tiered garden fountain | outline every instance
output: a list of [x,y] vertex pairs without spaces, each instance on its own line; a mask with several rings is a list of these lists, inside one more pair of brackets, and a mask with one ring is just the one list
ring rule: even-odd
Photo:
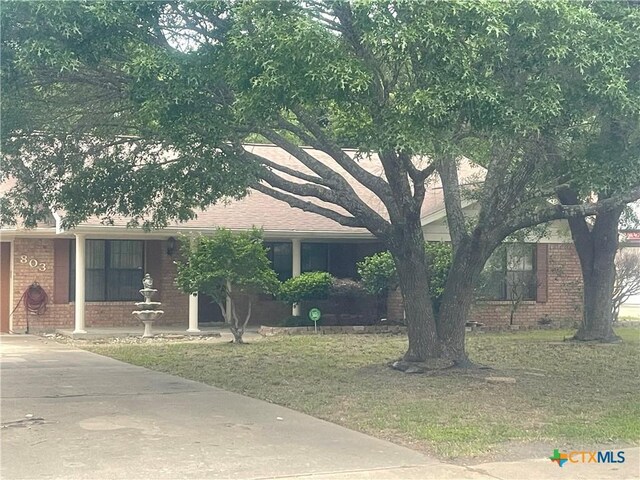
[[143,279],[143,289],[139,290],[144,298],[144,302],[138,302],[134,304],[141,310],[131,312],[144,324],[144,332],[142,336],[144,338],[148,338],[153,337],[152,328],[153,322],[161,317],[164,313],[164,311],[158,309],[162,303],[151,301],[151,297],[157,292],[157,289],[153,289],[153,280],[147,272]]

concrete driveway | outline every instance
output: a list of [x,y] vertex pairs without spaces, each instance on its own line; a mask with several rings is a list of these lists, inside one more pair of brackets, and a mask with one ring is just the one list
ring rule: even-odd
[[[386,442],[274,405],[173,376],[152,371],[32,336],[4,336],[0,337],[1,348],[2,442],[0,476],[3,480],[16,479],[256,479],[279,478],[332,479],[471,479],[528,478],[522,463],[494,464],[493,472],[483,466],[463,467],[445,464],[414,451]],[[537,478],[572,478],[554,464],[540,460],[532,474]],[[618,469],[608,469],[581,478],[635,478]]]

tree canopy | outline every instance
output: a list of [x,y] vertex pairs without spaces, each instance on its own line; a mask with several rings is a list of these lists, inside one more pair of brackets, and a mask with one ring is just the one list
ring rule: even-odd
[[[149,226],[190,218],[193,209],[245,194],[247,186],[302,209],[325,216],[347,226],[367,228],[387,246],[396,264],[409,324],[409,360],[443,353],[464,360],[464,323],[473,290],[486,259],[502,240],[519,229],[556,219],[589,215],[640,197],[633,127],[638,121],[639,10],[630,3],[554,1],[423,2],[257,1],[239,2],[7,2],[2,11],[3,149],[7,176],[18,178],[18,185],[3,200],[3,223],[20,214],[31,225],[50,208],[63,208],[70,226],[88,215],[112,216],[120,213]],[[441,177],[454,254],[438,315],[424,293],[429,291],[429,266],[424,254],[420,219],[427,183],[437,174]],[[606,135],[613,118],[625,154],[593,162],[588,154],[565,148],[575,136]],[[572,182],[587,190],[594,175],[606,183],[622,168],[626,182],[605,198],[564,205],[555,200],[558,188]],[[244,141],[258,138],[274,143],[300,162],[301,169],[287,168],[242,148]],[[456,166],[463,154],[487,170],[483,181],[469,188],[461,185]],[[342,149],[353,146],[361,155],[377,154],[382,174],[372,173]],[[355,193],[353,182],[361,184],[380,200],[380,211]],[[476,219],[464,217],[464,197],[474,198],[480,207]],[[307,145],[329,156],[341,172],[320,161],[300,145]]]
[[[407,159],[414,155],[469,155],[491,167],[479,153],[496,151],[495,138],[513,137],[521,145],[554,127],[564,129],[569,121],[583,121],[587,95],[609,102],[607,108],[628,111],[636,108],[637,84],[629,84],[629,69],[636,60],[637,45],[630,45],[638,14],[619,15],[620,6],[590,8],[570,2],[361,2],[51,2],[8,2],[2,13],[3,143],[8,175],[27,176],[39,192],[16,189],[22,201],[4,205],[5,223],[14,212],[33,220],[35,207],[63,206],[70,225],[93,213],[106,217],[120,213],[161,225],[175,218],[189,218],[192,207],[202,207],[224,196],[239,196],[258,176],[264,181],[259,188],[301,205],[284,192],[348,206],[349,217],[330,215],[346,224],[366,225],[382,234],[387,224],[357,199],[337,175],[316,164],[302,186],[291,187],[282,171],[240,149],[243,141],[257,134],[301,157],[298,144],[311,145],[336,157],[351,175],[380,196],[393,221],[408,213],[406,197],[434,171],[428,164],[419,168]],[[372,177],[338,151],[345,144],[366,152],[380,152],[387,180]],[[572,158],[573,171],[583,175],[587,166]],[[597,166],[612,173],[597,177],[604,180],[618,170],[609,164]],[[317,206],[305,205],[318,213],[331,214]],[[401,162],[405,163],[396,176],[390,173]]]

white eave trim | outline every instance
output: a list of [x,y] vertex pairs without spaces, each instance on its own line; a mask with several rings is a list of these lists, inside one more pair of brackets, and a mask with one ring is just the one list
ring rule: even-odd
[[43,227],[39,228],[28,229],[24,228],[10,228],[12,229],[4,228],[0,229],[0,236],[2,239],[9,238],[21,237],[44,238],[50,238],[56,236],[56,229],[53,227]]
[[[187,235],[213,235],[218,231],[217,227],[190,228],[186,227],[170,227],[146,232],[139,228],[128,228],[124,226],[92,225],[94,226],[81,225],[71,230],[56,232],[58,235],[71,237],[75,234],[83,234],[88,237],[103,238],[119,238],[164,239],[171,236]],[[276,239],[289,240],[294,238],[308,240],[366,240],[375,241],[376,237],[368,231],[361,230],[352,232],[326,231],[284,230],[271,230],[263,229],[264,238],[268,240]],[[248,229],[232,229],[230,231],[237,232],[247,231]]]
[[[425,216],[421,218],[421,226],[424,227],[427,225],[446,217],[446,207],[443,206],[442,208]],[[462,209],[468,208],[469,206],[473,205],[478,202],[475,200],[467,200],[461,202]]]

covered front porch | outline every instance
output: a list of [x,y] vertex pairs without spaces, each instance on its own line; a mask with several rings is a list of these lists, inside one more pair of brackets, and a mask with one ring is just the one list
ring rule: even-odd
[[[154,330],[168,334],[182,334],[193,335],[207,332],[210,322],[222,322],[223,317],[217,305],[213,305],[208,297],[196,293],[189,295],[178,291],[174,282],[177,247],[175,238],[159,232],[149,235],[129,230],[109,237],[107,241],[103,233],[77,231],[66,237],[73,242],[70,261],[64,259],[60,264],[71,264],[71,286],[75,296],[69,304],[73,312],[73,329],[67,327],[57,330],[62,334],[82,338],[86,335],[99,335],[105,330],[112,334],[119,330],[136,334],[136,323],[113,328],[106,319],[98,324],[100,313],[98,309],[117,309],[111,302],[98,303],[90,296],[95,289],[95,274],[91,283],[86,276],[95,270],[95,261],[88,248],[89,242],[104,241],[115,243],[125,238],[137,240],[145,245],[140,247],[140,258],[131,264],[138,272],[149,273],[154,278],[158,294],[154,299],[162,302],[161,309],[165,311],[164,322],[154,324]],[[300,275],[304,271],[324,270],[339,278],[355,276],[356,262],[365,256],[380,250],[380,245],[369,238],[336,238],[297,233],[287,235],[265,235],[265,244],[269,250],[269,258],[281,280]],[[262,299],[263,315],[285,318],[288,314],[300,315],[300,306],[295,306],[288,313],[279,305]],[[129,302],[120,299],[117,306],[124,316],[125,309],[128,315]],[[69,301],[69,292],[62,292],[63,301]],[[128,288],[135,297],[137,289],[131,284]],[[135,308],[131,299],[131,311]],[[66,246],[62,251],[70,252]],[[60,278],[64,282],[64,273]],[[194,234],[203,232],[189,232]]]

